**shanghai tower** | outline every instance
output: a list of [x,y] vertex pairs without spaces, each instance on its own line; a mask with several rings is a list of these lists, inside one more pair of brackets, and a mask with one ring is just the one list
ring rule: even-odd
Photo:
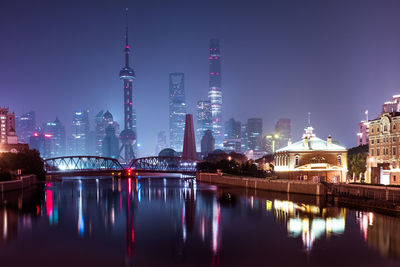
[[[120,160],[124,163],[128,163],[135,157],[133,147],[136,141],[136,133],[132,130],[133,120],[132,97],[132,93],[133,81],[135,77],[134,71],[129,65],[129,56],[131,52],[130,47],[128,43],[128,21],[127,21],[125,37],[125,45],[124,49],[125,57],[125,66],[121,69],[120,73],[120,77],[123,81],[124,87],[124,130],[120,133],[120,137],[122,145],[119,152],[119,156]],[[126,11],[126,19],[127,17],[127,9]]]
[[209,88],[208,97],[211,103],[212,120],[212,124],[213,134],[215,139],[215,143],[217,148],[221,148],[223,145],[223,136],[222,113],[222,99],[221,76],[221,58],[219,40],[215,39],[211,39],[209,49]]

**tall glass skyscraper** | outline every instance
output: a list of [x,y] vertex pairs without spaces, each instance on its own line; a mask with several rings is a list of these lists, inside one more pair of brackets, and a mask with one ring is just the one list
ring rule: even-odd
[[247,129],[248,135],[247,133],[248,143],[249,149],[255,151],[262,151],[262,129],[263,127],[261,118],[249,118],[247,124]]
[[61,122],[57,117],[54,122],[50,122],[44,123],[42,129],[45,145],[43,151],[40,151],[42,156],[46,158],[50,158],[54,157],[65,156],[66,154],[66,143],[65,128]]
[[34,134],[36,127],[36,119],[34,110],[24,114],[16,118],[16,132],[19,138],[19,140],[25,143],[29,143],[29,138]]
[[223,135],[222,112],[222,99],[221,76],[221,56],[220,49],[219,40],[215,39],[210,39],[209,56],[209,88],[208,97],[211,103],[211,107],[213,124],[213,134],[215,138],[216,146],[218,148],[222,148],[224,136]]
[[87,110],[80,110],[73,113],[72,126],[72,135],[71,142],[70,146],[72,155],[86,155],[89,145],[89,137],[88,139],[89,131],[89,115]]
[[169,78],[169,119],[170,143],[170,147],[176,151],[183,151],[184,130],[185,126],[186,104],[185,100],[184,77],[184,73],[170,73]]
[[208,130],[212,131],[213,129],[212,121],[211,102],[209,101],[198,101],[197,104],[197,125],[196,134],[197,150],[199,151],[201,147],[201,142],[202,138],[207,130]]

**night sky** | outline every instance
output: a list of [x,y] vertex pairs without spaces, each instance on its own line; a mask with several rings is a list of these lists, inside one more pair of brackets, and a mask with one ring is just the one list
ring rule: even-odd
[[312,124],[318,137],[325,139],[328,134],[349,148],[356,144],[357,123],[364,118],[365,109],[369,110],[370,118],[376,118],[384,101],[390,100],[393,94],[400,94],[400,1],[374,0],[290,1],[278,0],[268,1],[204,0],[82,1],[1,0],[0,5],[0,106],[7,106],[18,115],[31,110],[36,111],[38,124],[59,118],[70,132],[73,109],[89,109],[91,118],[101,109],[108,109],[122,125],[123,115],[123,86],[118,74],[123,64],[124,21],[124,8],[129,6],[129,24],[130,44],[133,50],[131,60],[137,76],[134,85],[134,106],[137,110],[138,139],[144,155],[154,152],[158,130],[168,131],[168,73],[184,71],[188,112],[195,114],[195,105],[198,100],[206,99],[208,90],[208,45],[210,37],[221,39],[223,98],[223,121],[233,117],[243,122],[251,117],[263,117],[264,132],[272,131],[275,123],[281,117],[292,118],[292,138],[299,139],[307,122],[307,111],[311,112]]

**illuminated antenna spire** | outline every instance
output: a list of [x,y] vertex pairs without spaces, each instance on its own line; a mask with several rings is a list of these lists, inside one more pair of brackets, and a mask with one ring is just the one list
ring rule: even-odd
[[126,47],[129,47],[128,42],[128,8],[125,9],[126,23],[126,31],[125,35]]
[[311,125],[311,112],[308,112],[308,125]]

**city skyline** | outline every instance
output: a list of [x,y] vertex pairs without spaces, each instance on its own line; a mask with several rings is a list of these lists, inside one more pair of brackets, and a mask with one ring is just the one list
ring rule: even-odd
[[[223,1],[215,3],[215,10],[207,10],[207,16],[197,15],[206,13],[206,4],[180,5],[181,1],[173,1],[172,7],[154,0],[153,5],[142,3],[128,6],[132,14],[130,19],[134,64],[137,75],[133,96],[137,101],[138,136],[144,154],[153,153],[158,131],[168,129],[168,94],[168,73],[173,72],[184,72],[188,113],[195,114],[197,101],[205,98],[208,90],[208,43],[211,38],[221,39],[224,89],[223,122],[232,117],[242,122],[253,117],[263,118],[264,131],[272,132],[275,121],[284,116],[292,120],[292,137],[297,140],[306,124],[307,111],[312,112],[312,124],[320,137],[331,134],[346,147],[354,147],[358,121],[364,118],[364,110],[370,110],[370,120],[379,116],[381,103],[400,92],[400,79],[397,74],[400,69],[400,35],[395,30],[400,21],[398,17],[399,3],[388,1],[386,5],[378,5],[378,1],[367,1],[361,6],[354,1],[319,4],[315,1],[307,1],[302,4],[275,3],[254,1],[241,12],[242,5],[235,3],[226,8]],[[123,125],[122,92],[117,73],[122,61],[121,46],[124,41],[124,8],[127,4],[123,1],[112,4],[94,5],[87,3],[72,3],[71,7],[61,1],[58,7],[50,4],[37,10],[29,1],[25,5],[8,2],[2,5],[5,27],[0,29],[1,35],[9,41],[0,45],[0,52],[4,62],[0,68],[0,88],[7,92],[0,100],[0,106],[7,107],[18,116],[30,111],[35,111],[38,125],[58,117],[64,125],[68,125],[73,110],[88,109],[94,114],[101,110],[110,110],[118,122]],[[203,23],[185,25],[191,16]],[[215,22],[206,21],[212,15],[218,15]],[[54,58],[64,63],[56,69]],[[184,12],[183,17],[172,16],[176,12]],[[287,14],[291,19],[285,22],[283,14]],[[186,36],[178,34],[191,28]],[[154,107],[149,108],[148,103],[153,103]],[[72,131],[67,127],[67,136]]]

